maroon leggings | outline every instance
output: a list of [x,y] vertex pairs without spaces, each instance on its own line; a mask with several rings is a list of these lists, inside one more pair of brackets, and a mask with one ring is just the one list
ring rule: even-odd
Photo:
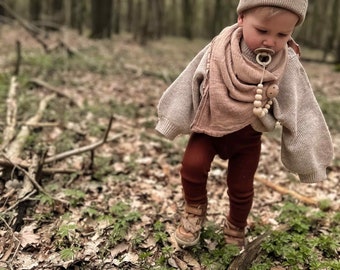
[[253,185],[254,175],[258,165],[261,148],[261,133],[257,132],[250,125],[240,130],[222,137],[213,137],[205,134],[197,133],[193,133],[190,138],[182,160],[181,176],[185,201],[189,204],[200,204],[207,203],[207,180],[212,161],[216,155],[225,160],[229,159],[228,166],[227,181],[228,193],[230,204],[228,219],[233,225],[243,228],[247,225],[247,218],[252,206],[254,191]]

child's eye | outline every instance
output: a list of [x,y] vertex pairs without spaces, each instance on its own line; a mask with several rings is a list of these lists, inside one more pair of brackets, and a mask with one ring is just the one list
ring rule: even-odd
[[282,37],[287,37],[288,35],[289,34],[279,33],[279,36]]
[[268,31],[261,29],[256,29],[257,31],[258,32],[262,34],[268,33],[266,32]]

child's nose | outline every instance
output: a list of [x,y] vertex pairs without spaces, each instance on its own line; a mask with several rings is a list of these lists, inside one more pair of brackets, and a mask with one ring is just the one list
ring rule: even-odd
[[268,48],[273,47],[275,46],[275,40],[272,38],[267,38],[263,41],[263,45],[266,47],[270,47]]

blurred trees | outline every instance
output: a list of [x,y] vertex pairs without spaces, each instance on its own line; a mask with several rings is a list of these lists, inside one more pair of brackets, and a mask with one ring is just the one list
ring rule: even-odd
[[[22,17],[32,22],[43,21],[47,24],[52,23],[61,26],[67,26],[78,30],[79,34],[86,34],[93,38],[110,38],[112,34],[119,34],[125,32],[131,33],[135,40],[142,44],[146,44],[149,40],[161,38],[165,35],[182,36],[189,39],[200,38],[212,38],[226,26],[235,23],[237,18],[236,9],[239,0],[127,0],[7,0],[0,0],[0,4],[5,2]],[[308,16],[303,26],[298,28],[295,35],[297,41],[308,47],[322,49],[324,60],[331,54],[340,62],[340,0],[329,0],[325,1],[315,0],[309,0]],[[0,16],[6,16],[6,11],[0,6]]]
[[91,0],[91,17],[92,21],[91,28],[91,32],[90,37],[93,38],[110,38],[112,33],[112,28],[113,0]]

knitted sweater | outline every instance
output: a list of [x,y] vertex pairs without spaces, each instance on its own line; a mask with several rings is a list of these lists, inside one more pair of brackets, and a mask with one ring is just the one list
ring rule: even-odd
[[[331,163],[333,156],[333,147],[330,134],[322,113],[314,95],[306,73],[294,51],[289,47],[286,70],[279,84],[280,91],[277,97],[273,99],[272,112],[261,118],[257,118],[252,124],[253,128],[261,132],[272,131],[278,121],[282,126],[281,153],[281,160],[287,169],[298,174],[301,181],[311,183],[320,181],[326,178],[326,169]],[[203,82],[207,69],[207,62],[210,43],[204,49],[200,51],[164,93],[159,102],[158,109],[159,120],[156,126],[156,130],[169,139],[173,139],[180,134],[188,134],[192,132],[191,127],[199,106],[203,92]],[[255,54],[243,46],[242,51],[249,59],[255,59]]]

